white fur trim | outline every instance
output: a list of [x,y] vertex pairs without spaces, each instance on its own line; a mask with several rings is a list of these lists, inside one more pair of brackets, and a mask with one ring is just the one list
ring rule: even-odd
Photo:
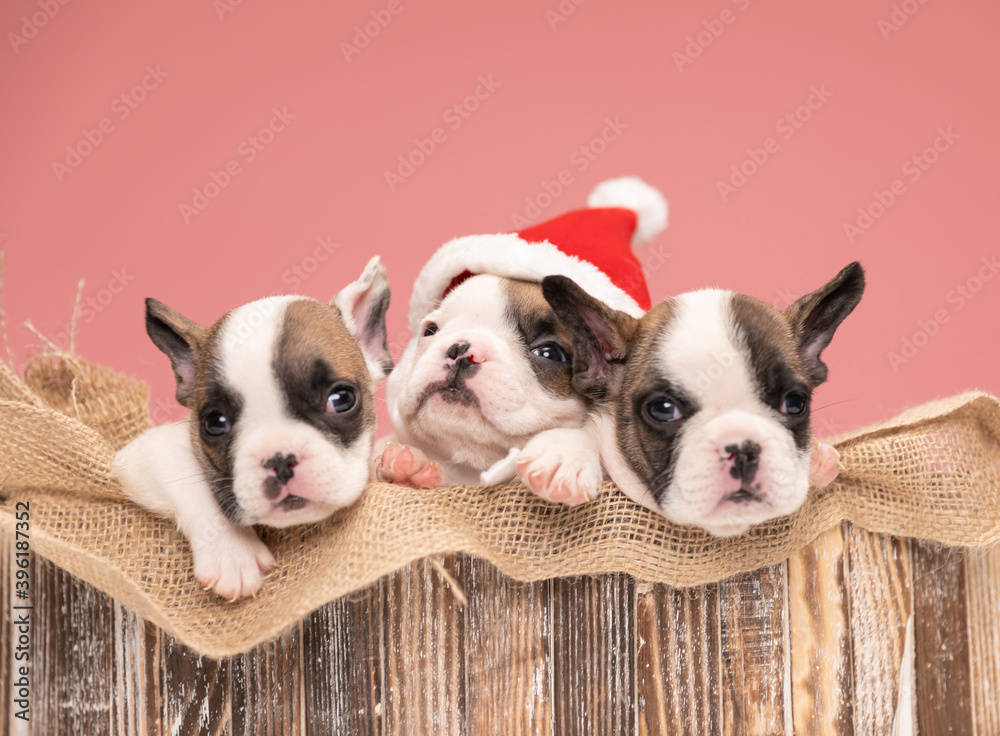
[[606,207],[622,207],[634,211],[638,219],[636,231],[633,236],[633,244],[649,241],[668,226],[668,203],[659,191],[635,176],[630,176],[606,180],[597,186],[590,195],[587,201],[588,206],[593,208]]
[[637,318],[644,313],[638,304],[594,265],[563,252],[547,241],[530,243],[511,233],[490,235],[475,235],[456,238],[443,245],[424,266],[415,283],[410,303],[409,328],[412,334],[416,334],[422,319],[437,307],[445,291],[455,277],[466,271],[474,274],[488,274],[539,283],[547,275],[564,275],[576,281],[587,293],[614,308]]

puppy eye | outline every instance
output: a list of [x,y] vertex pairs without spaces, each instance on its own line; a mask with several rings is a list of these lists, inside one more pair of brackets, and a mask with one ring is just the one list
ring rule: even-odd
[[682,419],[683,415],[679,408],[671,401],[664,399],[657,399],[647,403],[645,409],[650,418],[657,422],[673,422]]
[[425,337],[432,336],[438,332],[438,326],[432,322],[427,324],[425,328],[422,336]]
[[216,437],[227,434],[231,428],[228,418],[220,412],[216,411],[205,415],[202,420],[202,426],[205,433],[211,436]]
[[562,363],[569,362],[569,358],[566,352],[559,344],[549,342],[532,349],[533,354],[546,359]]
[[341,414],[350,411],[357,403],[357,395],[354,389],[345,386],[343,387],[337,387],[332,390],[327,398],[326,411],[330,413]]
[[806,409],[808,401],[806,396],[799,392],[790,392],[783,400],[780,409],[781,414],[795,416],[804,413]]

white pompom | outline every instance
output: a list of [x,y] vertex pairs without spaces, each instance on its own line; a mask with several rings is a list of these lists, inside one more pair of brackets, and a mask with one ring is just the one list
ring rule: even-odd
[[634,211],[638,218],[637,228],[633,238],[634,243],[645,242],[650,240],[667,227],[668,219],[668,203],[659,191],[635,176],[628,176],[603,181],[593,191],[587,201],[589,207],[622,207]]

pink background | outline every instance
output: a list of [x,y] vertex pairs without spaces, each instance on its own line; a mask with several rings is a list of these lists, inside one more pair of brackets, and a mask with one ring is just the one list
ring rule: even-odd
[[[542,218],[581,206],[592,187],[604,178],[636,173],[660,188],[671,202],[671,226],[655,243],[638,248],[655,299],[710,284],[740,290],[784,306],[858,258],[868,270],[869,290],[826,354],[832,380],[817,395],[816,433],[824,435],[890,416],[906,406],[975,387],[1000,394],[997,334],[1000,282],[982,263],[998,255],[997,186],[1000,140],[997,135],[1000,6],[980,0],[905,2],[851,0],[838,3],[727,2],[692,3],[573,1],[472,3],[410,1],[265,3],[260,0],[156,3],[8,0],[0,5],[0,127],[0,250],[6,251],[3,300],[19,366],[42,345],[22,324],[29,317],[44,334],[65,336],[77,279],[87,281],[77,350],[84,356],[146,379],[154,386],[158,421],[177,414],[168,362],[144,336],[141,299],[152,295],[206,324],[228,309],[265,294],[286,292],[308,270],[297,291],[326,300],[357,275],[371,254],[382,254],[394,288],[389,329],[396,353],[405,342],[405,310],[413,277],[434,248],[452,236],[514,229],[527,204],[566,169],[574,181],[542,211]],[[384,176],[438,127],[444,141],[402,182],[390,188]],[[234,159],[240,170],[203,211],[186,219],[179,209]],[[852,242],[843,229],[898,179],[896,200]],[[295,115],[250,162],[248,138],[268,124],[276,107]],[[601,134],[609,117],[626,126],[592,162],[575,152]],[[103,138],[73,169],[56,173],[52,162],[67,163],[67,146],[87,151],[83,130],[98,131],[105,117]],[[342,44],[350,44],[374,12],[392,20],[347,60]],[[499,85],[463,119],[448,111],[475,91],[481,76]],[[933,144],[940,128],[957,133],[921,170],[908,161]],[[779,122],[809,100],[813,87],[831,95],[793,127]],[[717,186],[742,164],[752,174],[724,199]],[[339,245],[322,264],[309,260],[320,238]],[[759,167],[747,158],[770,138],[768,160]],[[145,78],[150,90],[138,90],[132,108],[122,99]],[[906,362],[890,362],[914,338]],[[167,74],[156,82],[147,67]]]

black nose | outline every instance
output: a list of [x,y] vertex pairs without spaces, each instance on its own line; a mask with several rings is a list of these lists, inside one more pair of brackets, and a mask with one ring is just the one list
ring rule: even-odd
[[263,465],[265,468],[274,470],[276,479],[283,485],[287,483],[294,475],[293,469],[298,463],[296,456],[294,454],[284,455],[280,453],[276,453],[273,457],[265,461]]
[[740,479],[743,484],[751,482],[755,476],[759,463],[761,449],[760,444],[747,440],[738,446],[734,444],[725,447],[725,451],[729,453],[733,460],[733,464],[730,470],[732,477]]
[[450,346],[446,354],[448,358],[454,360],[465,354],[470,349],[470,343],[465,342],[463,343],[456,343]]

